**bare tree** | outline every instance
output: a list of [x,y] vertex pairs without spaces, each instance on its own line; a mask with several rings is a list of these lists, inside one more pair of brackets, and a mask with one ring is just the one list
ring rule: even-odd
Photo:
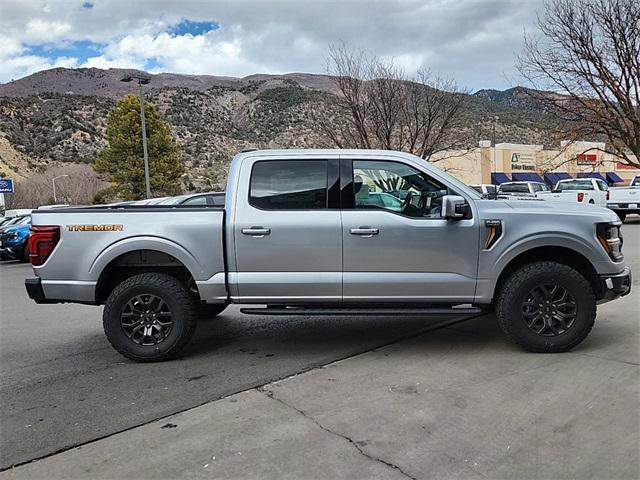
[[640,167],[640,2],[636,0],[550,0],[545,6],[545,14],[537,19],[542,38],[525,35],[525,46],[517,65],[520,72],[536,88],[548,92],[535,94],[551,112],[568,122],[576,139],[588,135],[600,136],[608,138],[607,149],[629,165]]
[[56,183],[58,203],[66,203],[74,205],[91,204],[97,192],[106,186],[105,182],[101,181],[89,165],[68,165],[52,168],[43,173],[37,174],[15,183],[15,194],[6,195],[6,208],[36,208],[41,205],[53,203],[53,189],[52,184],[53,178],[63,174],[69,175],[69,177],[59,179]]
[[409,77],[391,60],[384,60],[361,51],[350,50],[346,45],[330,46],[327,62],[327,71],[335,80],[337,99],[330,112],[317,112],[314,116],[314,122],[322,133],[338,148],[352,148],[402,150],[429,160],[433,154],[456,146],[452,132],[462,112],[465,96],[452,80],[432,76],[428,70],[421,69],[415,77]]

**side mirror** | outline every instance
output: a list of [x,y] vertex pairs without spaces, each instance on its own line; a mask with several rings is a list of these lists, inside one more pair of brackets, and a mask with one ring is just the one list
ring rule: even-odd
[[470,207],[463,197],[455,195],[446,195],[442,197],[442,217],[448,219],[462,219],[468,215]]

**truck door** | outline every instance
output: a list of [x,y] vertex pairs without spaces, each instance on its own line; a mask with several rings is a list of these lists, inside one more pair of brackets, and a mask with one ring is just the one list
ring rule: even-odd
[[[236,284],[239,300],[244,303],[277,303],[340,302],[342,295],[342,254],[341,221],[339,206],[339,159],[321,158],[287,159],[244,159],[237,190],[247,197],[236,198],[235,215],[233,221],[235,248],[235,273],[230,269],[229,281]],[[233,298],[233,284],[230,291]]]
[[[477,270],[479,234],[477,219],[446,220],[440,217],[443,195],[457,194],[435,179],[407,164],[388,160],[343,160],[342,166],[343,278],[343,302],[397,302],[402,303],[440,301],[451,302],[472,302],[475,294]],[[381,206],[373,200],[379,196],[390,196],[396,199]]]

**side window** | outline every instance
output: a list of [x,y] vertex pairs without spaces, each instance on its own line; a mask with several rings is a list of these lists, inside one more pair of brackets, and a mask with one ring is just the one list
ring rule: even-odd
[[605,181],[599,180],[598,179],[598,183],[601,191],[607,191],[609,188]]
[[253,167],[250,186],[250,204],[257,208],[269,210],[327,209],[327,160],[302,160],[300,161],[259,161]]
[[442,196],[449,194],[446,186],[409,166],[397,162],[379,161],[367,161],[353,160],[353,180],[356,209],[382,209],[417,218],[441,218]]

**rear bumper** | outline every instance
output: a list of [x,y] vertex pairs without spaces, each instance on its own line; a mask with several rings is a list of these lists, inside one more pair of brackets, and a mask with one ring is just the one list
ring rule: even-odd
[[[629,213],[636,213],[640,212],[640,202],[634,204],[627,203],[611,204],[607,204],[608,208],[614,211],[617,211]],[[630,205],[636,205],[633,207]]]
[[632,276],[631,271],[629,267],[625,267],[622,273],[611,275],[602,275],[599,277],[600,285],[599,303],[604,303],[629,294],[631,290]]
[[40,278],[26,278],[25,281],[25,287],[27,291],[28,296],[38,304],[53,303],[58,303],[55,301],[47,300],[45,296],[44,291],[42,287],[42,283]]

